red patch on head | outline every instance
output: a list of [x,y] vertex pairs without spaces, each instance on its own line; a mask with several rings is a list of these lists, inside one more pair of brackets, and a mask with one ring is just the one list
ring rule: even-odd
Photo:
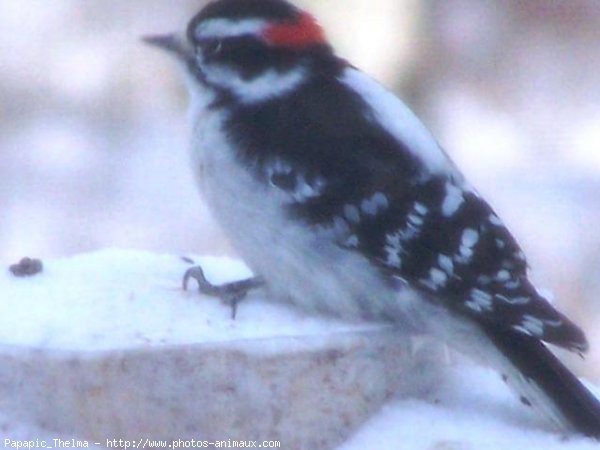
[[295,22],[279,23],[267,26],[263,31],[262,35],[269,44],[276,46],[302,49],[314,45],[322,44],[326,42],[326,38],[323,30],[312,15],[303,11]]

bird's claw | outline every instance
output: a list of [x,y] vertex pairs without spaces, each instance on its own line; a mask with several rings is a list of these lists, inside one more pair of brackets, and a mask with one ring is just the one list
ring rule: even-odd
[[264,281],[259,277],[254,277],[242,280],[219,285],[215,285],[209,282],[205,277],[204,272],[200,266],[194,266],[187,270],[184,275],[182,282],[183,289],[187,290],[190,279],[196,280],[200,292],[206,295],[220,298],[222,302],[230,306],[232,319],[235,319],[237,311],[237,306],[240,301],[245,298],[249,290],[263,285]]

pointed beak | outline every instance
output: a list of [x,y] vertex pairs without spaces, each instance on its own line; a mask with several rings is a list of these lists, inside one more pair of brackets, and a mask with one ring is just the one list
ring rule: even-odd
[[149,45],[162,49],[180,58],[184,61],[188,61],[191,57],[191,53],[180,37],[176,34],[167,34],[165,35],[151,35],[142,37],[142,41]]
[[161,49],[174,56],[183,65],[187,72],[191,74],[199,81],[203,83],[205,82],[205,76],[198,64],[194,49],[187,43],[187,41],[178,34],[172,33],[173,34],[143,36],[142,41],[147,44]]

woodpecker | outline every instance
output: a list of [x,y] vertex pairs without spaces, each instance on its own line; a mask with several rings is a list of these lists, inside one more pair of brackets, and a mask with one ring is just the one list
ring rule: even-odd
[[146,41],[171,52],[183,66],[191,98],[193,171],[214,217],[257,277],[219,288],[208,285],[199,268],[188,272],[183,283],[195,277],[208,293],[221,292],[235,302],[250,288],[263,286],[271,296],[308,311],[346,319],[389,322],[410,332],[431,334],[458,350],[490,364],[517,393],[523,403],[534,407],[560,428],[600,438],[600,403],[549,349],[548,344],[582,353],[589,347],[583,331],[556,309],[529,281],[525,255],[499,216],[467,181],[420,120],[396,96],[335,53],[315,17],[284,0],[216,0],[208,4],[190,21],[186,33],[146,37]]

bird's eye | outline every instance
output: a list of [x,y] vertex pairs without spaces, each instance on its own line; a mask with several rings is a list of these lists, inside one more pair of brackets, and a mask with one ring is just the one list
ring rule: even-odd
[[201,45],[203,53],[207,57],[213,57],[217,55],[221,52],[223,44],[222,45],[222,40],[218,39],[212,39],[205,42]]

